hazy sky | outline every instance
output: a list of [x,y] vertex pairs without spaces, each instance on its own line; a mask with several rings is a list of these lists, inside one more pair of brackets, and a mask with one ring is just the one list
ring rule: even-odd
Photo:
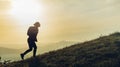
[[91,39],[97,38],[98,37],[102,34],[103,35],[109,34],[118,31],[120,31],[120,19],[119,21],[120,15],[120,0],[0,0],[0,43],[1,45],[0,46],[12,46],[16,47],[16,45],[21,47],[27,43],[26,41],[27,37],[26,33],[29,26],[30,26],[36,21],[40,21],[41,25],[41,28],[40,28],[38,37],[39,43],[55,42],[64,40],[77,41],[85,41]]

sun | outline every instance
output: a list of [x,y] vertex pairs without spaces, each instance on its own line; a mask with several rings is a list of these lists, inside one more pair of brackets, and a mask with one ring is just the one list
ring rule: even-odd
[[21,25],[26,25],[33,24],[35,20],[36,21],[39,21],[39,18],[42,13],[43,15],[43,6],[36,0],[13,0],[11,4],[12,6],[10,12],[10,13],[18,22],[17,23]]

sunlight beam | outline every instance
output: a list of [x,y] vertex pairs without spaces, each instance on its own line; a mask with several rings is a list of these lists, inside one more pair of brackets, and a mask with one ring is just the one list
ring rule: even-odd
[[19,22],[20,25],[27,25],[32,23],[37,20],[39,20],[39,16],[43,13],[42,10],[43,9],[42,5],[39,5],[41,4],[36,1],[38,0],[13,0],[12,3],[12,10],[11,8],[10,13],[13,17],[14,15],[14,19],[15,17]]

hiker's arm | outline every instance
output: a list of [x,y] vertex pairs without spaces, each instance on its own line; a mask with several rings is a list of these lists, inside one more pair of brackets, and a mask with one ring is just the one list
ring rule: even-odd
[[30,34],[30,26],[27,32],[28,37]]

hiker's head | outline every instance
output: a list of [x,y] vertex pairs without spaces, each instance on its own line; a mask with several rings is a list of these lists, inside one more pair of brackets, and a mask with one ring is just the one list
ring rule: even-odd
[[40,27],[40,23],[39,22],[35,22],[37,23],[34,23],[35,28],[36,27]]

